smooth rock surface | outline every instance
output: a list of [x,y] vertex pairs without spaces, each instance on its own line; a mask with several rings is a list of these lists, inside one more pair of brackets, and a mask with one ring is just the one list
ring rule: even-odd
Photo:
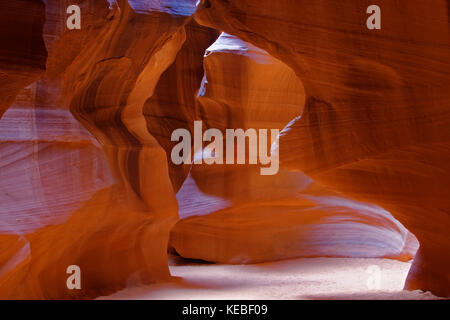
[[[67,0],[14,0],[0,3],[0,299],[90,299],[135,285],[150,284],[171,279],[167,254],[168,244],[184,257],[229,263],[249,263],[305,256],[386,257],[405,261],[412,257],[421,241],[404,288],[426,290],[444,298],[450,295],[449,191],[450,167],[450,36],[448,0],[377,1],[382,10],[382,30],[367,30],[365,24],[368,1],[350,0],[343,2],[328,0],[307,1],[231,0],[77,0],[82,12],[81,30],[66,29]],[[284,129],[272,146],[272,156],[280,155],[281,165],[277,176],[260,176],[260,165],[174,165],[170,159],[172,130],[183,128],[192,131],[193,120],[202,120],[204,128]],[[254,277],[271,276],[254,268],[217,266],[209,279],[199,278],[209,290],[211,284],[226,292],[221,283],[228,278],[214,279],[223,271],[254,272]],[[81,267],[82,290],[69,290],[66,284],[70,264]],[[301,281],[302,264],[288,264],[297,280]],[[346,275],[342,276],[351,286],[364,283]],[[290,277],[265,284],[281,287]],[[195,159],[213,157],[213,153],[195,153]],[[322,289],[312,291],[313,298],[327,296]],[[382,262],[402,268],[399,261]],[[331,259],[313,260],[323,266]],[[263,265],[276,271],[280,264]],[[322,271],[334,275],[327,265]],[[257,292],[253,297],[271,297]],[[283,293],[274,296],[293,297]]]
[[[308,176],[283,169],[274,176],[261,176],[259,165],[200,165],[194,164],[189,177],[177,195],[179,207],[180,220],[171,232],[170,243],[182,257],[230,264],[256,263],[300,257],[323,256],[346,257],[388,257],[404,260],[412,259],[418,246],[412,235],[387,212],[381,208],[343,198],[317,185]],[[303,87],[292,70],[282,62],[270,56],[267,52],[228,34],[222,34],[216,42],[207,50],[205,60],[205,75],[198,97],[199,109],[207,128],[217,128],[224,133],[226,128],[281,129],[294,117],[301,113],[304,102]]]
[[[152,94],[160,75],[171,65],[185,40],[184,26],[196,8],[191,1],[184,1],[183,10],[167,11],[166,3],[141,1],[118,1],[114,3],[86,0],[80,2],[83,16],[81,30],[70,31],[65,28],[65,6],[57,1],[46,1],[48,23],[45,28],[45,38],[50,51],[45,76],[17,100],[18,105],[9,112],[0,126],[3,137],[1,170],[2,178],[2,209],[1,226],[2,248],[8,248],[0,253],[0,297],[16,299],[46,299],[91,298],[117,290],[131,283],[148,283],[168,279],[167,248],[169,231],[177,219],[177,203],[169,176],[165,151],[148,131],[143,111],[144,103]],[[68,290],[66,268],[71,265],[78,265],[82,272],[82,290]]]
[[193,19],[185,25],[186,35],[186,40],[177,55],[173,63],[161,76],[155,88],[153,95],[145,102],[143,110],[148,130],[155,138],[164,149],[167,155],[169,169],[169,173],[174,190],[178,191],[186,178],[191,166],[187,164],[176,165],[171,160],[171,152],[177,142],[171,141],[172,132],[178,129],[187,129],[193,136],[193,128],[194,120],[199,118],[196,103],[196,96],[199,89],[203,76],[203,58],[206,48],[210,46],[217,38],[219,34],[216,30],[198,25]]
[[293,68],[304,84],[307,100],[304,113],[287,127],[280,140],[279,149],[282,164],[288,168],[304,172],[320,183],[353,198],[377,204],[388,210],[417,236],[421,246],[406,282],[405,288],[428,290],[439,296],[450,296],[450,242],[448,238],[450,199],[448,184],[450,147],[450,99],[448,95],[450,84],[450,33],[448,1],[434,0],[430,2],[381,0],[376,3],[382,8],[382,30],[368,30],[365,24],[367,7],[373,3],[355,0],[344,3],[330,0],[310,1],[275,1],[204,0],[197,14],[197,22],[235,35],[264,49]]

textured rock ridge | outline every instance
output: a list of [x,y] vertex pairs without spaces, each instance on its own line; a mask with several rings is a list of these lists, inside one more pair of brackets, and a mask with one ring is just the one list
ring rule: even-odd
[[368,30],[365,25],[367,1],[350,1],[343,3],[329,0],[313,1],[237,1],[206,0],[196,18],[200,23],[223,30],[259,46],[291,66],[304,84],[307,100],[303,115],[291,123],[280,138],[279,149],[282,164],[286,167],[303,171],[317,181],[353,198],[377,204],[388,210],[416,235],[421,245],[406,283],[405,288],[428,290],[440,296],[450,296],[450,264],[448,232],[450,223],[447,181],[449,177],[450,100],[448,94],[450,83],[450,35],[448,1],[434,0],[432,4],[419,1],[377,1],[383,12],[382,30]]
[[[450,190],[447,186],[450,178],[450,3],[445,0],[377,0],[382,10],[382,30],[367,30],[366,24],[368,1],[214,0],[16,0],[0,2],[0,299],[91,299],[137,284],[146,284],[169,280],[167,245],[184,257],[231,264],[262,262],[299,257],[385,257],[406,261],[412,258],[421,242],[404,288],[427,290],[439,296],[450,297]],[[183,128],[193,133],[193,120],[201,120],[205,129],[277,129],[282,133],[266,145],[281,160],[278,175],[262,176],[259,164],[174,165],[169,156],[176,142],[170,141],[173,130]],[[81,30],[69,30],[66,26],[67,8],[71,3],[81,6]],[[81,289],[69,290],[67,267],[75,265],[81,268]],[[196,150],[195,159],[210,159],[216,154]]]
[[190,169],[191,165],[176,165],[170,160],[172,148],[177,144],[170,139],[173,131],[180,128],[187,129],[193,136],[193,128],[194,120],[198,120],[199,116],[196,107],[196,95],[201,83],[203,75],[203,58],[205,51],[217,38],[219,34],[216,30],[198,25],[193,19],[185,25],[186,35],[186,40],[178,53],[174,62],[161,76],[156,86],[154,93],[146,102],[144,106],[144,113],[149,132],[153,135],[166,152],[168,160],[170,178],[175,191],[178,191],[185,180]]
[[[171,65],[185,40],[184,26],[196,8],[189,0],[172,11],[165,3],[142,1],[118,1],[111,4],[106,1],[81,1],[83,26],[81,30],[69,31],[60,27],[65,21],[65,6],[50,0],[47,4],[47,14],[50,18],[46,30],[47,45],[51,49],[45,79],[41,80],[47,90],[33,94],[40,100],[45,95],[56,104],[45,116],[39,109],[28,111],[35,116],[34,124],[45,125],[45,118],[59,125],[64,117],[77,128],[77,124],[68,111],[89,131],[79,127],[72,136],[47,136],[49,148],[45,147],[35,132],[24,138],[30,141],[31,149],[21,146],[32,165],[41,164],[35,171],[37,175],[29,177],[32,191],[46,192],[49,198],[33,197],[23,204],[30,207],[15,207],[23,217],[12,222],[6,219],[7,229],[4,233],[6,251],[1,257],[3,264],[0,282],[0,297],[7,298],[90,298],[117,290],[131,283],[147,283],[167,279],[169,273],[166,254],[169,231],[177,219],[177,204],[169,176],[165,151],[148,131],[143,110],[144,104],[151,95],[161,74]],[[68,290],[66,268],[70,265],[78,265],[82,272],[82,290]],[[22,183],[10,174],[21,165],[12,158],[5,160],[3,173],[15,184]],[[74,167],[83,168],[83,176],[66,170],[71,165],[60,160],[70,156]],[[73,152],[56,147],[56,138],[73,147]],[[49,101],[36,102],[26,96],[30,108],[41,107],[41,102],[49,107]],[[71,185],[72,191],[58,200],[57,195]],[[47,199],[53,199],[52,203],[62,208],[58,215]],[[4,148],[10,152],[18,148],[17,143]],[[65,176],[73,181],[61,180],[57,183],[50,178],[60,179]],[[24,122],[31,126],[35,125],[25,117]],[[11,117],[17,120],[16,111],[16,107]],[[44,179],[45,170],[51,174]],[[72,183],[80,178],[78,186]],[[60,161],[58,166],[51,161]]]
[[[224,263],[255,263],[300,257],[327,256],[354,257],[387,257],[405,260],[413,258],[416,247],[407,248],[409,232],[386,211],[376,207],[343,198],[319,186],[304,174],[282,170],[276,176],[261,176],[258,165],[204,165],[193,165],[190,176],[177,195],[181,219],[172,230],[170,243],[182,257]],[[207,128],[217,128],[224,133],[227,128],[281,129],[293,118],[301,114],[304,103],[304,88],[293,71],[281,61],[270,56],[267,52],[228,34],[222,34],[216,42],[207,50],[205,60],[205,75],[198,96],[199,113]]]

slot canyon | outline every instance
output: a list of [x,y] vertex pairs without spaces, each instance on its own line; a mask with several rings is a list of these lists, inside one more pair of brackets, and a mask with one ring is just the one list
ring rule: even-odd
[[[378,265],[391,272],[384,279],[397,287],[382,298],[450,298],[450,2],[446,0],[375,1],[383,10],[381,30],[369,30],[366,26],[368,0],[297,0],[13,0],[0,3],[0,299],[192,298],[228,298],[224,291],[237,298],[335,298],[340,294],[352,298],[365,298],[365,292],[353,296],[352,281],[366,286],[365,267]],[[216,129],[224,135],[227,129],[280,130],[273,144],[269,138],[266,146],[279,168],[275,175],[260,175],[261,164],[174,163],[170,156],[177,143],[171,133],[183,128],[194,136],[194,121],[202,121],[204,129]],[[73,30],[66,27],[69,5],[80,6],[82,28]],[[81,269],[81,289],[69,290],[67,267],[74,265]],[[203,160],[213,155],[191,144],[192,158]],[[283,292],[294,289],[298,279],[297,296]],[[328,282],[335,277],[339,288]],[[307,276],[317,270],[313,281]],[[309,286],[323,290],[309,292]]]

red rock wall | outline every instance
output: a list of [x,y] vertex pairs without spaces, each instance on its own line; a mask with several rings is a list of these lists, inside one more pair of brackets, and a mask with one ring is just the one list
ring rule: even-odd
[[0,117],[13,102],[21,90],[36,80],[45,69],[47,53],[44,42],[43,35],[43,29],[45,18],[45,8],[44,3],[40,0],[17,0],[15,1],[2,1],[0,4],[0,111]]
[[186,40],[177,55],[174,62],[161,76],[156,86],[153,94],[145,103],[143,112],[147,123],[147,127],[150,132],[164,149],[167,155],[169,168],[169,174],[175,191],[179,190],[187,176],[191,167],[190,165],[176,165],[170,160],[172,148],[178,143],[171,141],[171,136],[173,131],[180,128],[188,129],[193,135],[193,128],[194,120],[199,119],[196,108],[196,95],[203,77],[203,56],[205,51],[217,38],[219,34],[216,30],[198,25],[193,19],[185,26],[186,34]]
[[[274,176],[261,176],[259,165],[193,165],[189,177],[177,195],[181,219],[171,232],[170,244],[183,257],[214,262],[238,264],[263,262],[300,257],[332,256],[347,257],[387,257],[405,260],[412,259],[416,249],[404,249],[409,232],[388,213],[380,208],[346,199],[319,186],[304,174],[283,169]],[[205,60],[205,75],[197,99],[200,118],[207,128],[218,128],[224,135],[227,128],[281,129],[292,119],[301,114],[305,101],[304,88],[292,69],[263,50],[230,35],[222,34],[214,44],[207,49]]]
[[[8,248],[0,259],[3,263],[0,285],[0,297],[7,298],[90,298],[117,290],[131,283],[147,283],[167,279],[169,273],[166,254],[169,231],[177,219],[177,204],[169,176],[165,151],[148,131],[143,111],[144,103],[151,95],[161,74],[172,64],[185,39],[184,25],[188,21],[195,7],[187,0],[182,11],[172,12],[163,6],[159,9],[152,3],[140,1],[120,1],[112,8],[107,1],[81,1],[83,28],[70,32],[60,25],[65,23],[65,7],[56,2],[49,1],[47,8],[49,23],[46,27],[46,38],[50,51],[45,77],[37,84],[38,90],[24,100],[27,107],[11,109],[3,124],[12,141],[2,146],[2,170],[5,186],[21,186],[23,192],[19,196],[13,191],[3,193],[2,232],[2,247]],[[68,265],[79,265],[82,271],[82,289],[70,291],[66,286]],[[26,142],[20,143],[12,127],[20,122],[25,127],[20,132]]]
[[311,1],[237,1],[204,0],[196,18],[199,22],[236,35],[263,48],[293,68],[304,84],[307,96],[307,103],[302,117],[287,127],[280,139],[280,158],[285,167],[305,172],[317,181],[356,199],[376,203],[387,209],[417,236],[421,246],[406,283],[406,288],[429,290],[438,295],[448,296],[450,287],[450,264],[448,232],[450,224],[447,181],[449,177],[450,98],[448,94],[450,83],[450,35],[448,1],[377,1],[383,13],[381,30],[368,30],[365,25],[366,9],[371,3],[367,1],[351,1],[341,2],[329,0]]
[[[356,238],[358,255],[408,259],[414,252],[412,236],[388,211],[418,238],[420,245],[405,288],[428,290],[439,296],[450,296],[449,216],[450,138],[450,37],[448,0],[377,1],[382,10],[382,29],[369,31],[365,26],[367,1],[213,0],[193,1],[116,0],[78,0],[82,14],[82,30],[68,30],[65,25],[67,1],[14,0],[0,3],[0,154],[0,298],[22,299],[91,298],[118,290],[130,284],[165,280],[170,276],[167,261],[168,241],[182,256],[229,263],[247,263],[303,256],[349,256]],[[192,120],[203,120],[206,128],[285,128],[275,145],[282,163],[278,177],[261,177],[256,166],[173,166],[168,156],[173,145],[169,135],[176,128],[192,129]],[[66,267],[79,264],[82,271],[82,290],[68,290]],[[203,59],[203,51],[214,41],[219,31],[229,33],[233,49],[215,44]],[[183,219],[172,229],[178,220],[178,206]],[[321,184],[311,183],[305,173]],[[330,230],[340,232],[330,237]]]

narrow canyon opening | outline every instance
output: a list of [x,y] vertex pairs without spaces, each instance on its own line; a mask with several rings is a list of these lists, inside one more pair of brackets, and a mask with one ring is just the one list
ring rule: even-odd
[[[6,50],[0,50],[0,264],[0,298],[11,299],[194,299],[434,299],[449,296],[448,187],[450,169],[448,87],[449,82],[447,4],[440,0],[433,11],[415,0],[407,12],[414,17],[424,13],[428,20],[439,14],[435,27],[423,28],[422,23],[408,24],[392,3],[386,3],[400,17],[377,34],[359,28],[356,8],[336,18],[337,4],[332,0],[319,3],[223,0],[196,1],[80,0],[81,29],[66,29],[66,1],[16,0],[14,4],[0,3],[0,31],[12,30],[15,40],[1,36]],[[279,130],[280,135],[264,144],[278,167],[275,175],[261,175],[261,164],[250,164],[249,138],[245,140],[244,164],[207,163],[218,151],[206,153],[191,146],[193,164],[175,164],[170,154],[176,145],[172,132],[182,128],[195,137],[195,121],[201,122],[203,131],[215,130],[225,137],[228,130]],[[67,290],[67,269],[77,265],[82,273],[82,289]]]

